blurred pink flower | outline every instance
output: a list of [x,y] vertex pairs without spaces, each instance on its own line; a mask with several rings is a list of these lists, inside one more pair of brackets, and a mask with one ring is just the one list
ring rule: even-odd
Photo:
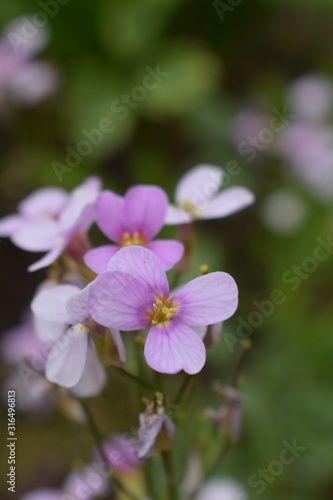
[[254,196],[247,188],[236,186],[230,187],[220,192],[223,182],[223,172],[220,168],[210,165],[198,165],[183,175],[177,185],[175,193],[175,205],[170,205],[168,211],[165,223],[171,225],[189,223],[197,219],[213,219],[226,217],[245,208],[254,202]]
[[[106,381],[105,372],[97,356],[94,343],[91,334],[95,326],[91,321],[88,309],[88,287],[83,290],[71,285],[59,285],[40,292],[33,301],[31,306],[36,318],[40,321],[38,330],[38,334],[44,342],[52,343],[52,347],[48,355],[45,367],[46,378],[52,382],[64,387],[69,388],[79,397],[88,397],[98,394],[102,389]],[[121,337],[115,331],[115,342],[121,343]]]
[[[47,251],[46,255],[29,267],[28,271],[34,271],[48,266],[58,259],[65,250],[69,252],[71,243],[75,248],[75,238],[85,234],[94,220],[94,204],[101,185],[100,180],[96,177],[90,177],[81,185],[68,194],[62,190],[55,188],[46,188],[33,193],[20,203],[18,215],[9,216],[0,220],[0,235],[10,237],[11,241],[21,249],[33,252],[40,252]],[[78,246],[81,253],[85,253],[87,245],[83,239]]]
[[[0,104],[5,101],[8,100],[18,105],[28,106],[32,106],[38,103],[50,95],[57,87],[59,78],[58,73],[52,65],[46,62],[33,60],[32,57],[42,50],[45,46],[49,38],[47,29],[33,26],[32,22],[27,17],[13,22],[6,26],[4,31],[3,36],[0,40]],[[26,35],[27,27],[33,30],[28,38]]]

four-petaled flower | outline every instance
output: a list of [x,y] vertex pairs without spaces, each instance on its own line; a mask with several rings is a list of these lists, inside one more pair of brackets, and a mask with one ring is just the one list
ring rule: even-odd
[[198,373],[205,364],[206,354],[204,345],[200,337],[191,327],[206,326],[225,320],[233,315],[238,305],[238,290],[235,282],[231,276],[222,272],[215,272],[197,278],[189,282],[171,297],[169,291],[169,284],[164,270],[160,262],[152,252],[142,247],[134,246],[121,249],[109,262],[108,271],[99,275],[90,287],[89,304],[91,315],[99,324],[121,330],[130,331],[148,328],[149,332],[145,344],[144,354],[149,366],[158,372],[174,374],[182,370],[190,374]]
[[179,181],[175,193],[175,201],[176,205],[170,205],[168,211],[165,224],[171,225],[189,223],[197,219],[213,219],[226,217],[245,208],[254,202],[254,196],[247,188],[238,186],[230,187],[220,192],[223,183],[224,177],[223,171],[218,167],[210,165],[198,165],[185,174]]
[[106,245],[90,250],[84,257],[85,262],[94,272],[99,273],[107,270],[107,265],[110,259],[120,248],[135,245],[146,247],[152,251],[161,261],[165,270],[169,270],[181,259],[184,249],[180,242],[172,240],[151,241],[163,227],[168,207],[168,198],[164,191],[156,186],[147,186],[141,185],[129,189],[124,198],[110,191],[105,191],[100,194],[95,204],[97,224],[104,234],[118,245]]
[[[35,271],[48,266],[58,259],[63,252],[68,249],[78,235],[84,235],[94,220],[94,203],[100,189],[100,180],[95,177],[90,177],[80,186],[73,190],[66,200],[66,195],[59,190],[54,189],[33,194],[20,206],[20,216],[10,216],[0,222],[0,235],[9,236],[12,242],[21,249],[33,252],[47,251],[46,255],[27,269],[31,271]],[[1,228],[1,222],[5,225]]]
[[[52,382],[67,388],[75,388],[75,394],[82,397],[88,397],[98,394],[103,387],[106,380],[104,370],[97,356],[92,335],[98,327],[91,319],[88,309],[88,298],[89,292],[88,288],[81,290],[73,285],[58,285],[40,292],[32,302],[31,308],[38,321],[36,323],[36,331],[42,341],[52,343],[52,348],[49,352],[45,367],[46,378]],[[115,340],[118,344],[120,350],[123,349],[119,332],[113,332]]]

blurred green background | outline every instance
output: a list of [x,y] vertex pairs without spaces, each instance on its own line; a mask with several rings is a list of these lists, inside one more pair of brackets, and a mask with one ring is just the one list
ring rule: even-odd
[[[333,226],[332,205],[318,202],[293,178],[288,181],[283,174],[288,167],[276,156],[267,154],[259,164],[249,164],[238,152],[231,139],[232,118],[247,103],[258,103],[268,111],[275,107],[282,108],[285,85],[301,74],[316,70],[333,75],[333,6],[331,0],[261,0],[243,1],[221,19],[213,3],[202,0],[71,0],[47,23],[51,33],[50,43],[40,57],[53,63],[61,74],[61,83],[56,93],[34,108],[14,110],[0,122],[1,188],[1,215],[14,212],[17,202],[32,190],[45,185],[57,185],[70,190],[92,173],[102,176],[104,185],[122,193],[133,183],[161,184],[172,200],[175,185],[181,174],[198,163],[212,163],[224,167],[231,159],[240,162],[243,171],[232,182],[250,187],[258,199],[254,206],[225,220],[198,223],[197,247],[192,275],[196,274],[201,263],[229,272],[235,278],[240,290],[239,316],[246,319],[255,308],[252,302],[266,300],[275,288],[282,289],[287,298],[252,334],[253,346],[247,357],[241,389],[244,399],[243,434],[239,445],[231,450],[215,474],[234,476],[247,488],[250,499],[331,500],[333,496],[333,400],[332,396],[333,314],[333,257],[320,264],[317,270],[294,292],[281,280],[284,273],[314,253],[317,237],[331,235]],[[38,486],[59,486],[75,458],[89,459],[92,442],[85,428],[72,424],[57,414],[42,418],[25,415],[18,417],[18,467],[17,488],[20,493]],[[2,278],[0,320],[2,330],[18,322],[35,289],[46,273],[27,274],[26,267],[36,260],[35,255],[22,252],[3,239],[1,243]],[[303,197],[307,210],[306,223],[295,233],[280,236],[272,233],[261,222],[261,202],[265,196],[288,183]],[[95,129],[103,118],[111,119],[116,128],[71,172],[65,173],[61,185],[52,167],[53,162],[65,163],[66,146],[75,147],[84,137],[81,131]],[[258,496],[248,481],[250,476],[279,458],[285,440],[295,440],[307,449]],[[110,109],[112,102],[142,83],[147,67],[157,67],[170,75],[123,119]],[[207,387],[215,378],[226,384],[236,358],[223,339],[209,353],[210,365],[204,374]],[[14,18],[36,13],[40,8],[34,0],[1,0],[0,11],[1,27]],[[133,395],[125,385],[114,397],[123,411]],[[236,334],[236,319],[225,324],[225,332]],[[2,471],[6,469],[6,451],[1,443]],[[189,440],[194,438],[195,430],[185,422]],[[132,412],[129,425],[136,425],[136,415]],[[219,399],[213,395],[208,401],[217,405]],[[5,430],[5,418],[2,414],[0,427]],[[96,243],[100,236],[93,230]],[[1,367],[3,376],[9,370]],[[124,420],[122,431],[128,430]],[[2,489],[1,498],[8,498]],[[174,234],[169,228],[164,234]]]

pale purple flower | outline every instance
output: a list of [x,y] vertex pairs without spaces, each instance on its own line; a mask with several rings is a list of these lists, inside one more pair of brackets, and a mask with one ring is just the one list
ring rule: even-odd
[[[27,17],[13,22],[5,28],[3,36],[0,40],[0,103],[8,100],[18,105],[31,106],[37,104],[53,92],[56,88],[59,80],[58,73],[52,65],[43,61],[36,61],[31,58],[46,46],[48,35],[46,29],[36,28],[31,21]],[[27,28],[36,32],[27,38]]]
[[293,112],[297,115],[297,119],[310,121],[319,122],[329,117],[333,107],[333,89],[331,81],[324,75],[312,73],[304,75],[293,81],[287,90],[287,101]]
[[258,137],[258,135],[262,129],[266,128],[269,122],[269,117],[265,114],[258,110],[254,108],[245,108],[238,113],[235,117],[232,124],[231,129],[232,138],[235,145],[238,148],[239,152],[242,152],[242,144],[247,143],[251,137]]
[[126,435],[116,434],[112,434],[107,440],[103,441],[102,446],[105,455],[112,469],[121,474],[126,474],[141,465],[140,461],[138,459],[135,452],[136,448],[136,440],[132,437]]
[[62,494],[60,490],[52,489],[38,489],[30,492],[20,497],[20,500],[62,500]]
[[222,170],[218,167],[211,165],[198,165],[183,175],[177,185],[175,193],[175,205],[170,205],[168,211],[165,223],[171,225],[178,224],[189,223],[197,219],[213,219],[226,217],[245,208],[254,202],[254,195],[246,188],[238,186],[229,187],[220,192],[223,182],[224,175]]
[[164,191],[156,186],[147,186],[141,185],[129,189],[123,198],[111,191],[105,191],[100,194],[96,202],[96,220],[99,227],[108,238],[116,243],[116,245],[107,245],[91,250],[86,254],[84,259],[86,263],[94,272],[99,273],[105,271],[110,258],[122,247],[133,245],[139,245],[150,249],[161,261],[166,271],[172,268],[182,257],[185,248],[180,242],[173,240],[164,240],[152,241],[163,227],[168,207],[168,198]]
[[[75,238],[85,234],[94,220],[94,203],[100,189],[100,180],[94,176],[86,180],[83,184],[72,191],[69,196],[65,194],[60,190],[55,189],[42,190],[32,195],[22,202],[19,207],[19,215],[0,220],[0,234],[10,237],[11,241],[21,249],[33,252],[47,252],[45,256],[29,267],[28,271],[34,271],[48,266],[58,259],[65,250],[70,252],[70,246],[75,243]],[[83,241],[79,246],[84,254],[86,250]]]
[[190,326],[204,326],[225,320],[234,314],[238,303],[238,290],[235,282],[230,275],[220,272],[211,273],[194,279],[170,297],[168,280],[159,259],[150,251],[142,247],[135,246],[122,249],[109,261],[108,271],[99,275],[90,287],[89,304],[91,315],[100,324],[126,331],[139,330],[145,328],[149,329],[144,352],[148,365],[155,370],[164,373],[174,374],[182,370],[190,374],[198,373],[205,364],[206,354],[204,344],[200,337]]
[[204,483],[195,497],[195,500],[249,500],[249,497],[243,488],[239,483],[232,479],[226,478],[222,478],[220,479],[212,479]]
[[64,190],[56,187],[38,189],[29,195],[19,203],[16,214],[6,216],[0,219],[0,237],[10,237],[21,227],[30,222],[41,220],[56,220],[67,202],[70,195]]
[[[92,333],[99,328],[91,319],[88,309],[88,287],[82,291],[78,287],[71,285],[59,285],[52,288],[44,290],[37,295],[33,301],[31,307],[38,321],[37,325],[37,333],[44,342],[52,343],[52,347],[48,355],[45,367],[46,378],[52,382],[64,387],[69,388],[79,397],[88,397],[98,394],[104,386],[106,379],[104,370],[97,356],[93,340]],[[120,335],[116,335],[117,342],[121,342]]]
[[38,371],[43,370],[43,363],[36,363],[36,357],[41,357],[45,345],[40,340],[36,334],[32,319],[31,311],[27,311],[24,315],[22,323],[15,327],[9,329],[3,333],[0,343],[0,351],[2,359],[9,365],[16,366],[24,360],[28,360],[31,364],[33,369]]
[[282,156],[292,167],[297,176],[307,185],[314,195],[323,200],[330,200],[333,196],[333,131],[330,127],[318,124],[314,124],[303,121],[300,121],[289,125],[289,126],[279,140],[277,146],[278,151]]
[[102,498],[111,494],[111,486],[109,478],[109,471],[106,471],[103,466],[94,462],[84,467],[82,470],[74,471],[68,476],[63,485],[61,499],[66,500],[66,499],[85,500],[93,500],[96,498]]
[[138,442],[136,446],[136,455],[139,460],[147,459],[154,454],[156,443],[160,435],[162,435],[165,449],[169,449],[174,440],[175,434],[175,425],[166,413],[163,404],[163,398],[160,393],[156,393],[154,401],[147,405],[147,410],[139,415],[139,419]]

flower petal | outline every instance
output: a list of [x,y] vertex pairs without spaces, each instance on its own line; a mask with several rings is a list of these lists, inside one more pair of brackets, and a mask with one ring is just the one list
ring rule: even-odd
[[204,164],[200,164],[187,172],[182,176],[177,185],[175,195],[175,202],[179,205],[186,200],[196,207],[197,205],[202,206],[218,192],[221,187],[223,180],[223,171],[218,166]]
[[199,216],[200,219],[205,219],[220,218],[228,216],[245,208],[254,202],[255,198],[252,192],[246,188],[237,186],[229,188],[222,192],[215,198],[207,203],[205,207],[202,210]]
[[80,398],[85,398],[97,396],[102,390],[105,384],[106,380],[106,376],[105,371],[102,365],[97,356],[95,347],[93,341],[90,339],[88,343],[87,355],[82,375],[79,381],[71,390],[74,395]]
[[163,227],[168,205],[168,198],[165,192],[160,188],[156,186],[148,186],[143,185],[136,186],[128,190],[125,196],[124,215],[124,219],[127,232],[131,234],[138,232],[144,235],[147,241],[151,240]]
[[50,250],[54,245],[59,232],[59,225],[51,219],[44,219],[42,220],[34,221],[23,225],[13,234],[11,239],[15,245],[24,250],[35,252]]
[[21,201],[18,207],[19,212],[25,217],[31,219],[39,217],[54,216],[58,215],[68,199],[68,194],[62,189],[54,187],[44,188],[36,190]]
[[89,297],[89,307],[91,315],[95,321],[104,326],[126,331],[132,331],[148,327],[148,320],[146,316],[146,312],[153,308],[154,298],[145,284],[128,274],[113,271],[100,274],[91,285]]
[[113,241],[119,243],[125,230],[123,223],[124,198],[109,190],[104,190],[98,197],[95,204],[96,218],[97,224],[104,234]]
[[59,490],[51,489],[39,489],[30,492],[26,494],[21,497],[21,500],[60,500],[64,496],[63,495]]
[[32,300],[31,308],[36,317],[44,321],[68,324],[73,324],[72,321],[74,319],[68,311],[66,307],[66,303],[69,298],[81,290],[77,287],[72,285],[58,285],[42,291]]
[[196,326],[201,326],[210,325],[227,319],[233,315],[237,308],[238,302],[238,289],[234,280],[229,274],[221,272],[214,272],[197,278],[191,281],[187,284],[174,295],[174,300],[180,304],[180,310],[177,316],[178,319],[189,325]]
[[175,240],[157,240],[149,243],[148,248],[150,250],[158,257],[162,264],[165,271],[172,269],[175,264],[181,259],[184,253],[184,248],[183,244]]
[[77,293],[71,295],[67,300],[65,306],[70,317],[73,323],[71,324],[80,322],[82,323],[86,322],[89,318],[89,290],[91,283],[82,290],[77,291]]
[[192,222],[194,219],[191,214],[182,209],[177,207],[173,205],[169,205],[165,221],[165,225],[169,225],[186,224]]
[[28,272],[33,272],[44,268],[49,266],[58,259],[63,252],[65,248],[66,244],[64,243],[65,244],[60,244],[56,246],[40,259],[33,264],[28,267]]
[[9,215],[0,219],[0,237],[9,237],[16,231],[21,227],[24,222],[22,218],[20,216],[16,215]]
[[66,333],[53,347],[49,354],[45,368],[45,375],[48,380],[61,386],[69,388],[75,386],[79,381],[82,376],[87,356],[88,342],[88,333],[85,333],[78,335],[73,334],[73,330],[71,327]]
[[160,260],[149,250],[143,247],[137,246],[131,246],[120,249],[110,261],[107,268],[111,271],[117,271],[128,274],[145,284],[146,287],[150,290],[152,295],[164,295],[166,298],[169,294],[169,287],[166,275]]
[[190,374],[198,373],[204,366],[206,358],[206,353],[204,344],[198,334],[188,326],[172,319],[169,323],[163,326],[155,326],[150,329],[146,340],[144,352],[146,360],[149,366],[160,373],[174,374],[182,370]]
[[108,263],[110,258],[121,248],[115,245],[105,245],[91,250],[87,252],[84,256],[84,261],[89,268],[94,272],[98,274],[107,270]]

